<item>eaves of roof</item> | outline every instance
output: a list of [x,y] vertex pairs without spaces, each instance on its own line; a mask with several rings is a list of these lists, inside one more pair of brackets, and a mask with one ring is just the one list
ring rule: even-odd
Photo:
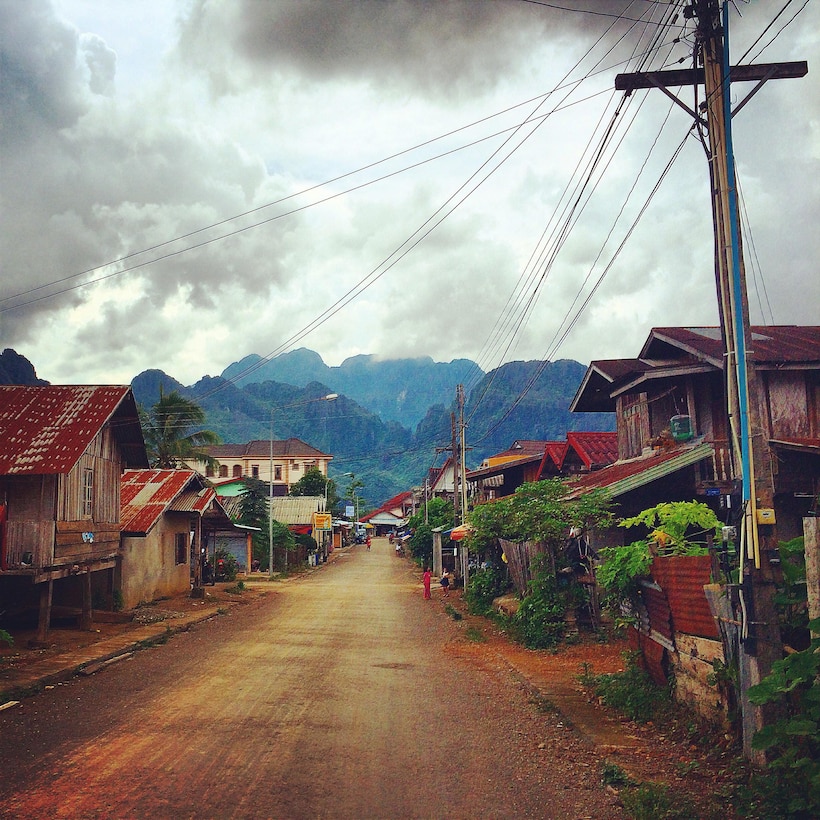
[[673,450],[623,462],[618,462],[595,472],[589,473],[568,482],[568,499],[575,499],[594,490],[605,490],[613,499],[715,455],[712,444],[704,442],[692,446],[680,447]]
[[0,385],[0,475],[27,475],[66,474],[71,471],[85,450],[107,423],[111,423],[113,433],[121,447],[126,464],[133,467],[147,466],[145,448],[133,394],[129,386],[36,386]]

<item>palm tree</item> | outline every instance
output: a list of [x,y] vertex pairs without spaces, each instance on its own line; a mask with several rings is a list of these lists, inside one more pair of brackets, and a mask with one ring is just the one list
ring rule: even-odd
[[209,430],[198,429],[205,421],[205,413],[196,403],[173,391],[166,396],[160,387],[160,398],[147,414],[141,410],[140,417],[149,458],[152,467],[164,469],[174,469],[187,460],[200,460],[212,465],[215,460],[200,451],[203,446],[219,443],[220,439],[217,434]]

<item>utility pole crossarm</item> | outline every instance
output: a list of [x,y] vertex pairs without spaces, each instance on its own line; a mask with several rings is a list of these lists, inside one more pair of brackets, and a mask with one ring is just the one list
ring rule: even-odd
[[[678,87],[705,83],[704,70],[701,66],[695,69],[680,69],[661,71],[618,74],[615,79],[615,89],[621,91],[631,91],[639,89]],[[733,66],[730,70],[730,82],[740,82],[763,81],[770,79],[802,78],[808,74],[808,61],[790,62]]]

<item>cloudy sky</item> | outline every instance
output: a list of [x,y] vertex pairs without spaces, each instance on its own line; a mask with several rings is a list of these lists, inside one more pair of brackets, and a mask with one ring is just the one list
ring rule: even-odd
[[[266,356],[306,345],[332,366],[357,353],[475,359],[485,370],[512,359],[592,359],[636,355],[651,326],[717,324],[706,156],[688,115],[657,90],[624,96],[613,89],[616,73],[691,65],[693,22],[650,0],[144,0],[0,0],[0,345],[22,352],[51,383],[122,383],[147,368],[160,368],[188,385],[252,352]],[[743,206],[750,304],[754,323],[819,323],[820,107],[820,1],[738,1],[731,13],[732,62],[809,61],[808,77],[768,83],[733,120]],[[736,103],[751,88],[733,85]],[[691,88],[680,97],[695,106]]]

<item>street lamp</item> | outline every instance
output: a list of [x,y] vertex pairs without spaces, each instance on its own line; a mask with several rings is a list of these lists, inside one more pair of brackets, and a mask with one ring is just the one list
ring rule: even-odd
[[[274,572],[273,561],[274,550],[273,547],[273,516],[272,516],[274,492],[274,468],[273,441],[274,415],[276,410],[285,410],[321,401],[332,401],[339,397],[337,393],[331,393],[326,395],[305,401],[279,407],[272,407],[270,419],[270,464],[269,487],[269,579],[272,580]],[[285,569],[287,569],[287,550],[285,550]]]

